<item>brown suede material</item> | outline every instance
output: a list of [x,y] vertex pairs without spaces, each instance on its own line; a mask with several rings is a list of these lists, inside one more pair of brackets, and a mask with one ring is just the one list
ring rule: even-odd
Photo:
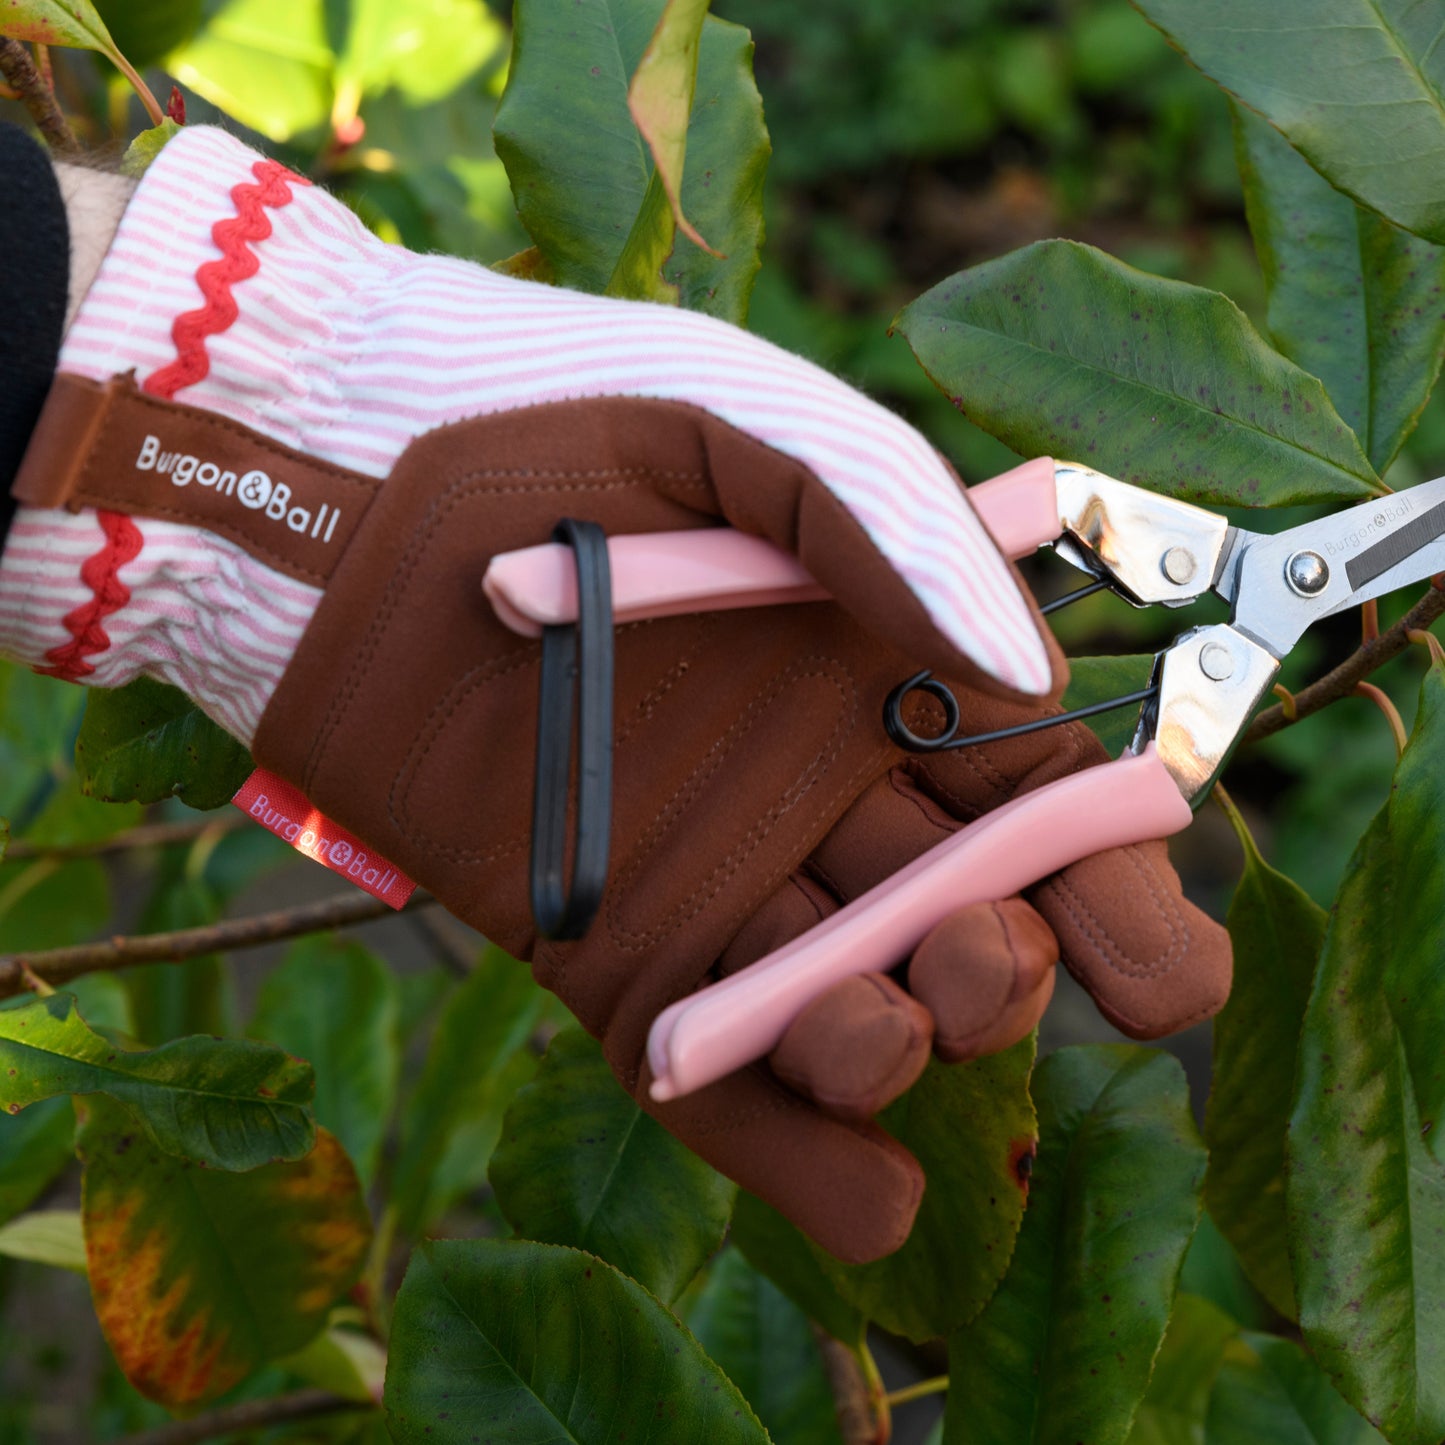
[[[959,658],[851,516],[805,468],[701,411],[680,404],[615,398],[550,405],[478,419],[422,437],[404,456],[368,511],[259,727],[254,754],[490,937],[533,962],[535,972],[599,1038],[617,1074],[650,1112],[704,1157],[787,1214],[833,1254],[860,1261],[891,1251],[906,1237],[923,1185],[916,1162],[872,1125],[838,1119],[757,1066],[667,1106],[649,1100],[644,1055],[648,1026],[664,1006],[787,940],[1005,797],[1093,760],[1076,730],[1004,746],[960,764],[961,753],[924,761],[900,754],[880,726],[884,697],[907,674],[930,665],[950,682],[971,728],[1038,713]],[[546,541],[560,516],[596,521],[612,534],[733,524],[793,550],[838,602],[658,620],[617,629],[615,785],[612,865],[602,909],[587,938],[568,944],[537,944],[531,927],[527,883],[539,644],[508,632],[483,598],[479,581],[492,554]],[[1083,925],[1122,928],[1124,955],[1139,914],[1178,898],[1114,888],[1108,863],[1071,904]],[[885,1093],[914,1064],[869,1008],[835,1026],[863,1044],[857,1069]],[[801,1057],[783,1065],[804,1089],[847,1107],[848,1081],[829,1076],[825,1027],[800,1031]]]
[[913,1084],[926,1065],[934,1035],[934,1019],[927,1008],[886,976],[865,973],[842,981],[811,1002],[793,1022],[768,1059],[775,1074],[794,1091],[842,1119],[862,1120],[873,1116]]
[[331,576],[382,482],[316,460],[210,411],[148,396],[137,389],[132,374],[102,383],[58,372],[12,491],[19,502],[38,507],[98,507],[205,528],[239,544],[269,566],[297,580],[321,586]]
[[1057,939],[1038,913],[1020,898],[981,904],[960,911],[933,930],[915,952],[908,969],[908,988],[928,1009],[935,1020],[935,1053],[949,1063],[1000,1051],[1025,1036],[1037,1022],[1052,993],[1059,950]]

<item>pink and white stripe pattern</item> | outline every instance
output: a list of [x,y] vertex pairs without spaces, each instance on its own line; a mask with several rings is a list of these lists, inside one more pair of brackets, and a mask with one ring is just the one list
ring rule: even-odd
[[[452,258],[419,256],[378,242],[345,207],[315,188],[297,188],[291,203],[271,213],[273,236],[255,245],[260,273],[236,285],[237,322],[207,342],[211,372],[180,396],[331,461],[380,478],[419,434],[459,419],[546,401],[633,394],[702,406],[810,467],[853,513],[948,638],[989,673],[1027,693],[1043,693],[1051,684],[1047,653],[1012,575],[944,465],[916,431],[833,376],[732,326],[674,308],[626,303],[514,280]],[[251,561],[228,542],[146,520],[144,552],[122,572],[136,598],[108,621],[112,651],[93,658],[99,683],[142,669],[179,683],[246,741],[320,595]],[[249,178],[256,154],[218,129],[192,128],[176,136],[147,174],[64,345],[61,367],[99,380],[134,367],[143,377],[172,359],[171,321],[201,303],[194,271],[215,254],[210,225],[232,211],[229,188]],[[28,513],[0,568],[0,648],[19,653],[12,615],[30,550],[36,528],[81,526],[85,516],[41,523]],[[59,569],[34,599],[52,619],[47,646],[62,638]],[[227,620],[189,618],[193,606],[221,609]],[[165,564],[148,561],[159,544]]]

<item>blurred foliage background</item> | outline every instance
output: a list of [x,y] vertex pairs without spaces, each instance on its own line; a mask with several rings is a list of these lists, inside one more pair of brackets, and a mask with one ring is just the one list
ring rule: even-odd
[[[1265,291],[1246,228],[1229,110],[1222,94],[1181,60],[1125,0],[715,0],[714,12],[750,28],[774,152],[766,189],[767,242],[749,319],[754,330],[829,367],[906,414],[974,481],[1010,466],[1013,455],[954,411],[888,327],[898,309],[945,275],[1048,235],[1081,238],[1147,270],[1222,290],[1262,324]],[[335,191],[385,240],[496,263],[527,246],[489,130],[508,67],[510,6],[473,0],[106,0],[98,4],[119,44],[161,93],[178,83],[192,122],[223,122]],[[0,934],[5,952],[77,942],[108,930],[172,928],[328,891],[327,878],[266,835],[219,821],[181,845],[118,858],[16,858],[0,864]],[[1268,857],[1328,905],[1354,842],[1388,790],[1395,754],[1388,727],[1370,703],[1350,700],[1332,709],[1329,723],[1292,729],[1239,757],[1228,778]],[[0,1258],[0,1444],[102,1439],[167,1418],[127,1386],[100,1340],[80,1280]],[[96,843],[142,821],[140,807],[101,805],[81,796],[70,758],[83,700],[80,691],[7,668],[0,672],[0,810],[28,848]],[[277,951],[84,982],[87,1016],[155,1044],[187,1032],[242,1033],[259,1004],[284,1013],[285,981],[264,1002]],[[365,934],[396,970],[379,1003],[395,1041],[399,1130],[426,1108],[429,1070],[477,941],[441,924],[394,920]],[[483,1171],[505,1101],[536,1064],[522,1061],[462,1129],[427,1144],[447,1160],[442,1197],[414,1205],[418,1220],[447,1217],[449,1233],[484,1233],[499,1219]],[[89,145],[118,148],[145,123],[128,88],[93,56],[53,52],[58,92]],[[1073,654],[1150,651],[1188,619],[1095,597],[1060,617],[1060,634]],[[1185,1286],[1251,1327],[1273,1319],[1206,1220],[1186,1267]],[[1221,917],[1239,868],[1229,827],[1209,808],[1180,845],[1179,860],[1193,893]],[[1397,486],[1445,471],[1445,404],[1435,397],[1389,478]],[[1284,682],[1298,686],[1356,643],[1358,620],[1351,614],[1317,630],[1290,660]],[[6,1145],[14,1159],[68,1155],[70,1106],[62,1101]],[[1058,1000],[1045,1030],[1051,1043],[1112,1037],[1079,995]],[[938,1356],[883,1341],[878,1347],[892,1384],[941,1369]],[[1423,658],[1407,655],[1378,676],[1410,723]],[[1207,1036],[1180,1042],[1199,1102],[1207,1085]],[[74,1176],[50,1174],[43,1198],[59,1208],[74,1200]],[[297,1378],[274,1364],[242,1390],[259,1395]],[[898,1422],[899,1441],[923,1438],[928,1406]],[[151,810],[150,821],[188,821],[198,816],[174,802]],[[1251,517],[1254,526],[1289,526],[1306,515],[1298,510]],[[1040,591],[1063,590],[1068,581],[1039,570]]]

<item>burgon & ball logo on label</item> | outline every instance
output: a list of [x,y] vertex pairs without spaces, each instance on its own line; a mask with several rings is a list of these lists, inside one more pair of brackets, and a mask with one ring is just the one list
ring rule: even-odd
[[275,480],[263,469],[251,469],[238,477],[236,472],[190,454],[177,451],[163,451],[160,439],[154,435],[146,435],[134,463],[135,469],[166,475],[177,488],[192,484],[214,490],[218,496],[233,497],[244,509],[261,513],[292,531],[326,543],[330,543],[340,515],[339,510],[323,502],[314,514],[310,508],[293,503],[291,486]]

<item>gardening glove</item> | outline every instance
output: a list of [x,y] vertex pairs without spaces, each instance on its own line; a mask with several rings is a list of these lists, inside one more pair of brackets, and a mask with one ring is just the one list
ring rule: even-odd
[[[0,566],[0,647],[45,671],[111,687],[144,673],[178,685],[306,798],[535,970],[599,1039],[622,1084],[679,1138],[847,1261],[880,1257],[906,1239],[925,1181],[915,1160],[869,1118],[915,1079],[932,1049],[953,1060],[1005,1047],[1032,1029],[1049,997],[1059,951],[1113,1023],[1142,1038],[1212,1015],[1228,992],[1229,949],[1223,932],[1184,900],[1161,843],[1092,857],[1020,898],[959,911],[895,972],[842,982],[802,1013],[768,1063],[666,1105],[650,1100],[644,1040],[662,1008],[794,937],[990,808],[1104,755],[1080,726],[927,759],[899,752],[880,726],[885,695],[922,666],[949,682],[973,730],[998,728],[1053,709],[1066,669],[1023,586],[981,526],[955,476],[915,431],[840,381],[752,336],[699,314],[572,293],[381,244],[339,203],[217,130],[194,128],[173,138],[140,185],[59,356],[60,374],[18,477],[22,503]],[[540,647],[502,626],[479,585],[492,555],[548,541],[560,517],[596,522],[610,535],[729,525],[787,548],[837,601],[662,619],[617,628],[612,866],[600,913],[579,942],[538,940],[527,900]]]

